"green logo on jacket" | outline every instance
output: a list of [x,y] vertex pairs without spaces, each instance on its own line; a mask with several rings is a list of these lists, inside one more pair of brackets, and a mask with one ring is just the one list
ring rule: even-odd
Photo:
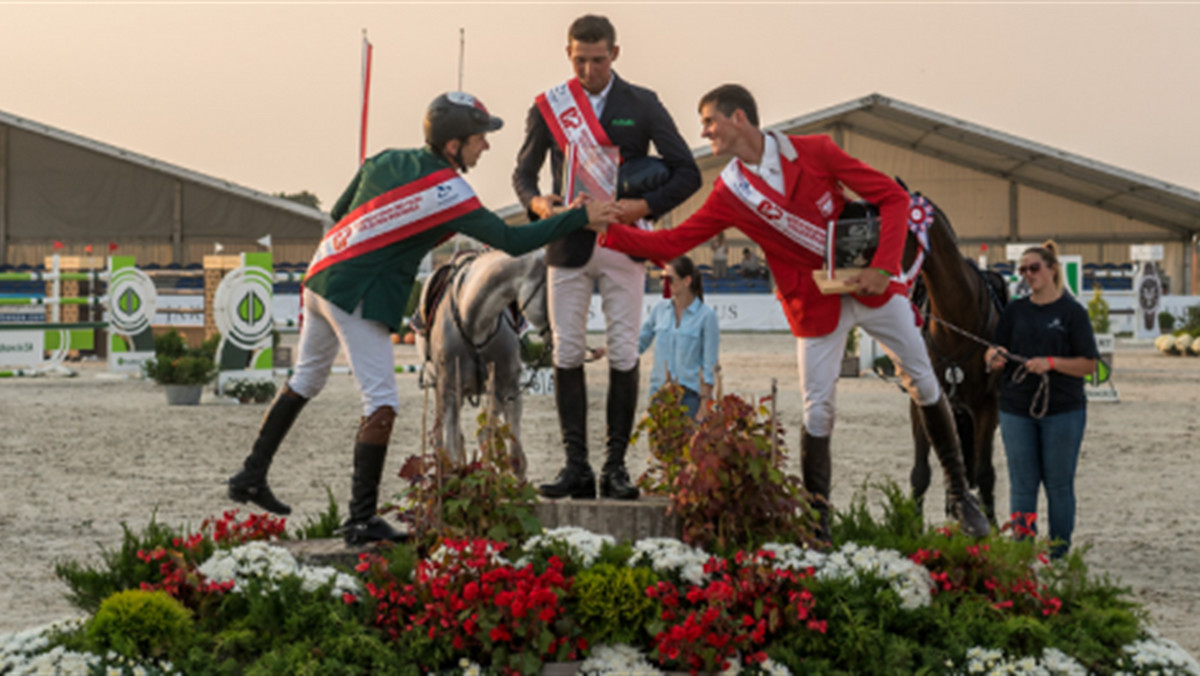
[[614,118],[611,122],[611,126],[627,126],[631,127],[636,125],[633,119],[625,118]]

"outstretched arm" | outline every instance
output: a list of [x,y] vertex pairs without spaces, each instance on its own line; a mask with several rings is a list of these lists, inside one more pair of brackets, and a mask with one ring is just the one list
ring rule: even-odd
[[663,261],[668,261],[689,251],[710,238],[716,233],[722,231],[732,223],[731,215],[726,213],[720,200],[711,195],[701,209],[676,227],[662,230],[644,231],[633,227],[612,223],[600,240],[603,245],[634,256]]

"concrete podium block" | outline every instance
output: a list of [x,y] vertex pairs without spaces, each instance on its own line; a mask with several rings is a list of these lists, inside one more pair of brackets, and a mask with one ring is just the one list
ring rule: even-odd
[[632,541],[650,537],[680,538],[683,529],[677,515],[667,515],[669,499],[656,497],[650,498],[644,497],[638,500],[628,501],[606,499],[586,500],[542,500],[537,507],[536,515],[547,530],[565,526],[576,526],[598,534],[612,535],[617,541],[628,540]]
[[[633,541],[651,537],[679,538],[683,530],[678,516],[666,514],[669,502],[666,498],[642,498],[632,501],[602,499],[592,500],[542,500],[536,507],[536,515],[546,530],[567,526],[576,526],[598,534],[612,535],[618,542],[625,540]],[[275,544],[287,550],[302,564],[314,566],[336,566],[351,569],[358,564],[360,555],[372,551],[373,547],[347,547],[341,538],[279,541]],[[393,523],[401,531],[407,531],[406,525]]]

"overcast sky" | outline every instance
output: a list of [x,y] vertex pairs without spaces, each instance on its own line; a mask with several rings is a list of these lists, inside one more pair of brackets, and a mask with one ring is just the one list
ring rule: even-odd
[[515,202],[509,179],[532,97],[572,75],[564,52],[568,23],[583,13],[604,13],[615,23],[622,50],[615,69],[627,80],[656,89],[691,147],[703,145],[694,106],[700,94],[723,82],[742,82],[758,96],[763,123],[769,124],[875,93],[1200,191],[1200,3],[873,3],[401,4],[285,3],[21,4],[0,1],[0,110],[266,192],[310,190],[328,210],[356,169],[362,29],[366,28],[375,49],[368,152],[420,145],[422,112],[433,97],[457,84],[460,27],[466,31],[464,86],[507,122],[469,179],[489,208]]

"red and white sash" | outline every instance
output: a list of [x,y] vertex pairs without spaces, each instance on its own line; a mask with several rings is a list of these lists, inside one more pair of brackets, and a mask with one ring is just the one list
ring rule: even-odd
[[587,152],[590,149],[613,144],[602,127],[586,94],[576,77],[539,95],[535,100],[545,122],[564,154],[568,167],[580,167],[584,169],[576,178],[585,181],[591,191],[598,194],[616,195],[615,177],[617,172],[611,158],[607,154]]
[[310,277],[339,262],[374,251],[448,222],[482,206],[469,184],[452,169],[442,169],[382,194],[363,204],[340,220],[321,240],[305,276]]
[[744,206],[770,226],[789,239],[819,256],[824,257],[827,237],[827,229],[811,222],[789,211],[778,203],[772,196],[779,194],[757,175],[743,170],[741,161],[736,158],[730,161],[720,176],[720,182],[741,201]]

